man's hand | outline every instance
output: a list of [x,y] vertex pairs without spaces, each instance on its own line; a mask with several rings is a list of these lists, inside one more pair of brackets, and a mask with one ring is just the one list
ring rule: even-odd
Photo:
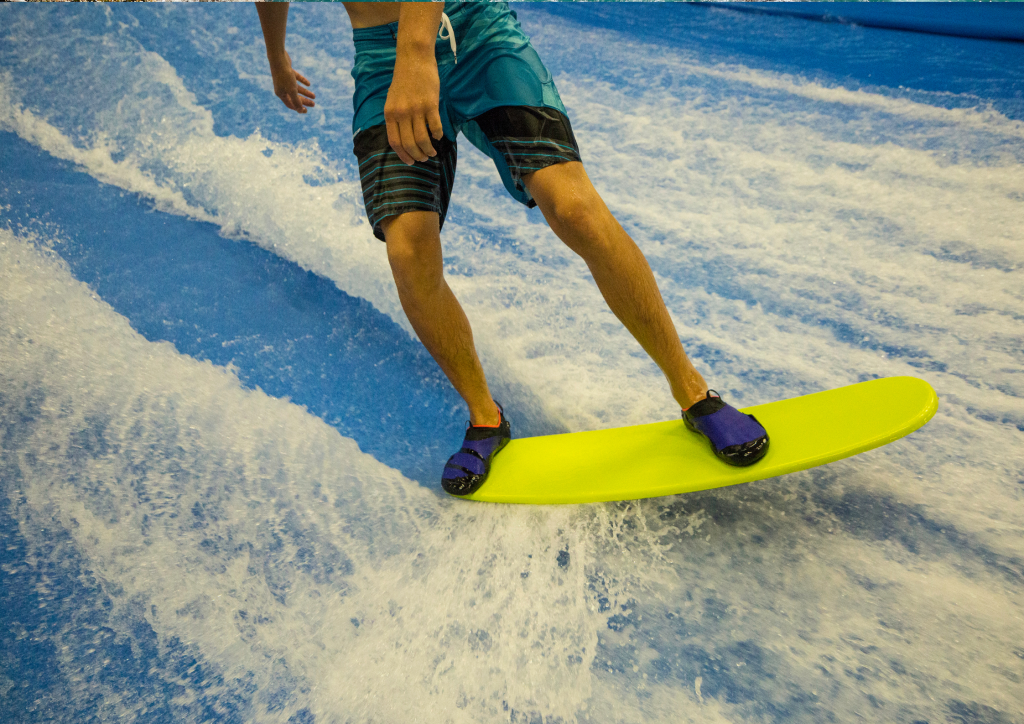
[[287,52],[280,56],[271,59],[270,64],[275,94],[281,99],[285,106],[302,114],[306,113],[306,107],[315,107],[315,94],[307,88],[300,86],[300,82],[306,86],[310,86],[310,81],[303,75],[292,68],[290,57]]
[[306,108],[314,106],[315,94],[305,88],[299,87],[299,82],[309,87],[310,82],[301,74],[292,68],[290,57],[285,50],[285,39],[289,4],[280,2],[275,3],[259,2],[256,6],[265,40],[275,93],[288,108],[300,113],[306,113]]
[[441,139],[443,131],[438,109],[440,84],[436,63],[432,51],[430,56],[419,60],[396,61],[394,74],[385,105],[384,112],[389,143],[404,163],[411,165],[416,161],[423,162],[437,154],[429,138]]
[[412,165],[417,161],[423,162],[437,154],[429,137],[440,139],[444,134],[439,112],[439,100],[440,82],[434,51],[435,40],[439,27],[444,4],[439,2],[425,3],[402,3],[400,11],[395,68],[384,111],[389,143],[405,164]]

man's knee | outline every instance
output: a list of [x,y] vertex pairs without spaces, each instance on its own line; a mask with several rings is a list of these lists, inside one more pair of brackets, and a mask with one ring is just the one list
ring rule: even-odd
[[408,212],[383,220],[381,225],[385,236],[389,263],[400,291],[414,293],[428,291],[436,286],[441,280],[443,267],[439,235],[439,216],[433,212]]
[[606,207],[583,170],[581,163],[558,164],[544,168],[524,178],[525,183],[550,224],[570,233],[588,235],[599,221]]
[[599,217],[603,204],[595,193],[587,196],[566,195],[556,199],[552,209],[552,216],[561,229],[568,231],[576,236],[593,237],[600,227]]

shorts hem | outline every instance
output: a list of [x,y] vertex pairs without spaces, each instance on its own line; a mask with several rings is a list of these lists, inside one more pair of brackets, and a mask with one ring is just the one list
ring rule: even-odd
[[382,221],[388,218],[412,211],[423,211],[437,213],[439,217],[439,227],[443,227],[444,217],[441,212],[437,207],[423,205],[410,204],[403,205],[396,209],[390,210],[385,214],[379,217],[376,222],[371,225],[374,237],[379,240],[386,243],[386,241],[381,224]]

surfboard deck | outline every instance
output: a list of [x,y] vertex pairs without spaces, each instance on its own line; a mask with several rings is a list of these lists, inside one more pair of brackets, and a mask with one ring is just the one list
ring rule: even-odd
[[743,409],[756,417],[770,433],[770,451],[756,464],[743,468],[729,466],[715,457],[706,438],[687,430],[682,420],[592,431],[514,439],[495,457],[487,482],[469,500],[488,502],[535,504],[562,504],[639,499],[679,494],[761,480],[825,464],[890,443],[922,427],[937,411],[938,397],[929,383],[911,376],[876,379],[839,388]]

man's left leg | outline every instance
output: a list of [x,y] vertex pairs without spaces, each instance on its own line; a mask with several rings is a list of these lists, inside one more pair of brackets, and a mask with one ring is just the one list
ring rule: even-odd
[[557,236],[585,261],[609,307],[666,375],[674,398],[684,410],[706,397],[708,386],[686,355],[648,263],[640,250],[610,212],[585,173],[582,163],[574,161],[555,164],[523,176],[523,182]]

